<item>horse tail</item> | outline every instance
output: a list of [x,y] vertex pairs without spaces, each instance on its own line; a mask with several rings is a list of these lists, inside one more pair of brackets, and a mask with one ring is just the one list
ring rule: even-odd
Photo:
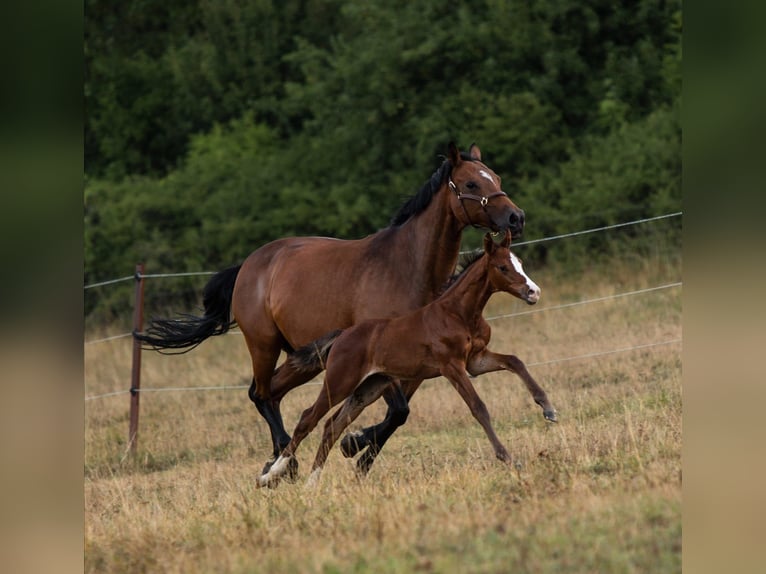
[[328,333],[311,343],[299,348],[289,355],[288,360],[292,368],[299,372],[313,372],[325,370],[326,361],[333,344],[343,330],[339,329]]
[[164,349],[186,349],[169,354],[181,354],[192,350],[209,337],[226,333],[237,322],[230,319],[230,312],[234,286],[241,264],[216,273],[204,287],[203,294],[204,315],[200,317],[185,313],[174,319],[151,319],[149,328],[143,333],[133,332],[134,337],[145,344],[144,348],[152,349],[162,353]]

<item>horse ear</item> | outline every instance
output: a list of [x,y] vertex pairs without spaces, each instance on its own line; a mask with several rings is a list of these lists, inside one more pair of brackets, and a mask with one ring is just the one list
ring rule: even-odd
[[510,230],[506,229],[504,237],[501,243],[502,246],[506,248],[510,247],[511,241],[511,234]]
[[481,151],[479,147],[474,143],[472,143],[469,149],[469,156],[474,160],[481,161]]
[[455,143],[451,141],[448,146],[448,156],[451,163],[454,168],[461,162],[460,152]]
[[487,253],[492,253],[496,246],[492,238],[491,233],[486,233],[484,237],[484,251]]

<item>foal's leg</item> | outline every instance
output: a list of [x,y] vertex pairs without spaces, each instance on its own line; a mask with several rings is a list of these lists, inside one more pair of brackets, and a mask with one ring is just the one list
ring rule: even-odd
[[[268,422],[272,437],[273,449],[273,458],[264,467],[263,472],[266,472],[282,450],[289,444],[291,438],[285,429],[280,408],[282,398],[291,390],[304,384],[319,374],[321,370],[310,371],[293,369],[288,360],[278,368],[271,378],[270,391],[270,398],[266,400],[260,400],[252,393],[255,385],[251,386],[250,397],[262,415]],[[297,460],[293,459],[295,465],[297,470]]]
[[357,469],[361,475],[368,473],[375,459],[384,445],[397,429],[406,422],[409,414],[408,401],[420,385],[423,380],[408,380],[399,385],[392,385],[385,389],[383,396],[388,406],[386,416],[382,422],[372,426],[367,427],[356,433],[348,433],[341,442],[341,450],[345,457],[352,457],[367,446],[367,449],[357,461]]
[[324,384],[314,404],[303,412],[289,443],[282,451],[273,463],[262,474],[257,480],[257,486],[268,486],[276,483],[282,475],[289,471],[295,458],[294,453],[301,442],[315,427],[319,421],[331,407],[331,398]]
[[468,406],[475,419],[477,420],[484,430],[494,449],[496,457],[502,461],[507,463],[511,463],[511,457],[504,445],[499,440],[490,422],[490,416],[485,404],[476,392],[472,384],[465,371],[465,364],[461,361],[452,361],[441,369],[442,374],[451,382]]
[[294,454],[298,446],[302,441],[314,428],[331,407],[342,401],[352,393],[363,376],[363,373],[369,371],[369,365],[365,363],[358,353],[349,352],[333,361],[326,375],[325,380],[314,404],[303,412],[289,443],[282,451],[271,467],[259,477],[258,482],[259,486],[265,486],[276,482],[278,478],[286,472],[294,458]]
[[[322,468],[333,445],[342,432],[358,417],[365,408],[379,398],[388,385],[392,385],[392,379],[384,375],[372,375],[366,379],[331,417],[326,421],[322,440],[317,452],[312,468],[312,472],[309,481],[309,485],[315,484],[319,477]],[[398,381],[394,382],[401,393]]]
[[558,422],[556,410],[550,402],[545,391],[541,388],[528,371],[522,361],[514,355],[506,355],[493,352],[488,349],[484,349],[470,358],[467,367],[468,371],[474,376],[490,372],[505,370],[515,373],[521,378],[534,400],[543,410],[544,419],[553,422]]

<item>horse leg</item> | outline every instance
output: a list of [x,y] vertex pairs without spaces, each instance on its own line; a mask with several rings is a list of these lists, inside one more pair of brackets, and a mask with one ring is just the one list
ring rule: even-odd
[[[273,459],[264,466],[264,472],[269,468],[280,452],[290,441],[290,437],[285,430],[281,415],[278,409],[274,409],[271,400],[271,380],[281,349],[279,340],[275,337],[269,337],[255,340],[245,337],[251,357],[253,370],[253,378],[248,392],[248,396],[268,425],[270,431],[273,449]],[[291,468],[291,475],[295,475],[297,471],[297,460]]]
[[304,411],[293,433],[293,437],[272,464],[268,465],[257,480],[257,486],[271,486],[276,484],[281,476],[287,473],[291,473],[293,467],[297,468],[297,462],[294,455],[297,448],[305,437],[314,429],[319,421],[329,409],[331,405],[328,394],[323,387],[313,405]]
[[[360,475],[367,475],[375,459],[387,441],[399,427],[405,423],[409,414],[409,400],[423,380],[416,380],[392,385],[386,388],[383,395],[388,405],[386,417],[381,423],[364,429],[359,433],[345,435],[340,448],[345,456],[350,457],[366,445],[367,449],[357,461],[357,469]],[[352,449],[356,445],[357,449],[351,455]]]
[[317,482],[322,469],[332,447],[340,435],[361,413],[365,408],[379,398],[387,386],[392,383],[392,378],[381,375],[372,375],[365,380],[332,416],[326,421],[322,439],[315,458],[307,486],[314,486]]
[[516,374],[521,378],[533,399],[543,410],[544,419],[553,422],[558,422],[556,410],[550,402],[545,391],[541,388],[528,371],[524,363],[517,357],[513,355],[506,355],[493,352],[488,349],[484,349],[470,358],[467,366],[470,373],[475,376],[486,373],[502,370],[506,370]]
[[319,421],[329,410],[333,405],[337,404],[351,394],[362,377],[361,373],[369,369],[369,365],[364,364],[364,362],[348,363],[336,360],[328,371],[321,389],[313,405],[303,412],[298,423],[295,428],[292,438],[273,463],[258,479],[258,486],[265,486],[275,484],[281,476],[287,472],[295,459],[294,453],[304,438],[315,428]]
[[507,463],[511,463],[511,457],[507,450],[497,436],[491,424],[489,413],[486,406],[477,393],[466,373],[465,368],[465,364],[461,361],[452,361],[442,368],[442,374],[451,382],[468,406],[473,416],[477,420],[484,430],[494,449],[496,457],[502,461]]
[[[263,472],[267,472],[282,450],[289,444],[291,437],[286,431],[282,417],[280,407],[282,398],[291,390],[306,383],[322,371],[309,372],[304,370],[299,371],[291,367],[290,362],[284,362],[273,374],[270,386],[270,396],[268,400],[259,398],[255,393],[255,381],[251,386],[249,394],[256,407],[267,422],[271,431],[273,447],[273,459],[265,464]],[[297,461],[293,459],[296,466],[293,470],[297,473]]]

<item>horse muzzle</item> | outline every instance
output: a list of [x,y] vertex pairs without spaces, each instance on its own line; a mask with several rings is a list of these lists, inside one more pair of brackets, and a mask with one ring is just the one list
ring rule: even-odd
[[508,228],[511,232],[512,239],[515,240],[522,236],[525,223],[525,215],[522,209],[512,210],[508,219]]
[[523,299],[530,305],[536,304],[539,300],[541,293],[540,287],[529,287]]

